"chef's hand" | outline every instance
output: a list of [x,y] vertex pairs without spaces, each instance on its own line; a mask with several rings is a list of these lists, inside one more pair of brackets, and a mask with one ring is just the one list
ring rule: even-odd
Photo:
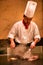
[[13,42],[11,42],[10,45],[11,48],[15,48],[15,43]]
[[31,43],[30,48],[32,48],[30,49],[35,48],[35,45],[38,44],[36,43],[40,41],[39,40],[41,39],[38,38],[34,39],[35,40]]
[[33,42],[32,42],[30,46],[31,49],[35,48],[35,44],[37,43]]
[[15,43],[13,39],[10,39],[10,46],[11,48],[15,48]]

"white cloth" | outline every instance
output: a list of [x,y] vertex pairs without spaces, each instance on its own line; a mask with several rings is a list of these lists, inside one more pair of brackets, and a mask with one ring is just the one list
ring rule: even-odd
[[11,30],[8,35],[9,38],[13,38],[14,39],[19,43],[24,43],[22,44],[26,43],[24,44],[28,43],[33,42],[33,38],[39,38],[40,40],[40,36],[38,28],[36,24],[32,21],[31,22],[29,26],[28,25],[28,29],[25,29],[25,27],[23,23],[21,22],[23,21],[18,21],[18,22],[14,24]]

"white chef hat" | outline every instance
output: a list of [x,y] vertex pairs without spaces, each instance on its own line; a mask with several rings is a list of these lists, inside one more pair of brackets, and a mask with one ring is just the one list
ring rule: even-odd
[[26,16],[30,18],[32,18],[34,15],[36,9],[37,3],[37,2],[32,1],[28,1],[26,7],[24,14]]

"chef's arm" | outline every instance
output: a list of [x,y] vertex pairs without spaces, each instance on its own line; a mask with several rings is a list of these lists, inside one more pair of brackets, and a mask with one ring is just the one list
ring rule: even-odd
[[33,42],[31,43],[30,47],[31,49],[34,48],[37,43],[38,41],[39,43],[39,38],[35,38]]
[[41,38],[37,25],[35,25],[34,34],[34,39],[30,46],[30,48],[34,48],[36,46],[37,42],[39,42]]
[[35,45],[40,41],[39,38],[35,38],[37,39],[34,39]]
[[15,43],[13,38],[10,38],[10,46],[11,48],[15,48]]

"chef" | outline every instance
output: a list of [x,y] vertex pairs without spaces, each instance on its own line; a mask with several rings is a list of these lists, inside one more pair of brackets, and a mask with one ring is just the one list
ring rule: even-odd
[[[11,55],[13,53],[16,56],[20,57],[21,58],[27,59],[28,61],[32,61],[38,59],[38,56],[34,56],[34,55],[33,56],[31,52],[33,48],[35,48],[35,46],[37,44],[37,42],[39,42],[40,39],[40,34],[39,33],[38,27],[34,21],[32,21],[32,18],[33,18],[37,6],[37,2],[34,2],[34,1],[29,1],[27,2],[26,8],[23,15],[23,20],[16,22],[11,29],[8,35],[8,37],[10,39],[10,49],[12,49],[10,51],[12,50],[12,53],[10,52]],[[12,50],[13,49],[13,50]]]

